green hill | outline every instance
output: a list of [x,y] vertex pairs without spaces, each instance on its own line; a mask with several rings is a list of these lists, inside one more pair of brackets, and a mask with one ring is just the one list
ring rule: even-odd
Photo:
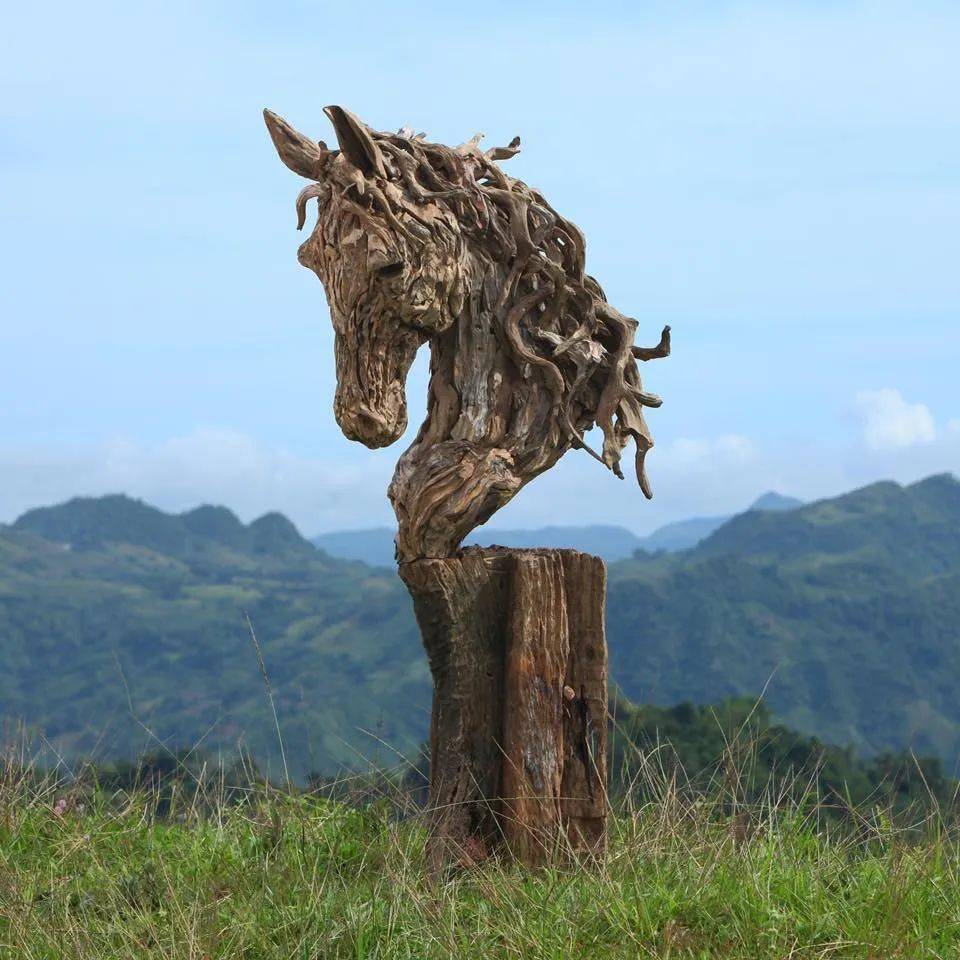
[[762,691],[779,720],[834,743],[850,743],[866,753],[909,745],[923,753],[936,753],[953,765],[960,753],[960,482],[942,474],[905,488],[892,483],[878,483],[846,495],[782,513],[752,512],[737,516],[692,550],[676,555],[639,556],[610,568],[608,619],[613,676],[630,698],[670,704],[685,699],[701,702]]
[[[206,506],[175,517],[124,496],[110,496],[31,511],[0,532],[0,718],[21,719],[47,736],[67,759],[92,752],[106,759],[164,743],[228,750],[241,739],[259,760],[279,769],[274,719],[242,611],[249,612],[265,657],[291,772],[327,771],[339,764],[390,758],[388,745],[412,753],[425,737],[429,721],[429,676],[406,591],[393,572],[335,558],[313,548],[284,517],[273,513],[245,526],[228,509]],[[960,750],[960,482],[944,474],[907,487],[885,482],[839,497],[780,512],[751,510],[730,520],[692,550],[643,555],[609,566],[608,629],[613,680],[630,700],[644,704],[711,703],[730,697],[764,695],[778,723],[867,754],[906,747],[941,756],[952,773]]]
[[323,555],[303,539],[287,519],[272,513],[244,526],[229,510],[207,506],[175,517],[123,496],[109,496],[29,512],[0,533],[0,644],[5,664],[0,676],[0,714],[41,730],[67,758],[92,752],[101,756],[130,755],[157,742],[231,750],[240,739],[258,760],[277,765],[278,753],[272,713],[243,611],[248,612],[263,650],[292,772],[300,774],[381,754],[375,736],[410,751],[422,741],[429,717],[429,677],[406,592],[396,575]]

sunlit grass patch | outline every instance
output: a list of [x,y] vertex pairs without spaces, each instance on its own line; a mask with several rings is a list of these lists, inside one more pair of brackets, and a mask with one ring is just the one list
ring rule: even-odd
[[636,808],[624,807],[611,821],[609,851],[601,864],[567,863],[535,873],[503,860],[435,879],[426,876],[422,817],[387,794],[360,807],[320,795],[293,795],[256,784],[243,791],[206,788],[187,797],[165,797],[160,817],[157,792],[89,790],[7,768],[0,789],[0,956],[7,958],[307,958],[590,957],[889,958],[956,957],[960,952],[960,877],[957,838],[933,813],[909,830],[878,811],[863,811],[853,826],[819,818],[815,809],[763,803],[731,809],[728,797],[690,797],[664,781]]

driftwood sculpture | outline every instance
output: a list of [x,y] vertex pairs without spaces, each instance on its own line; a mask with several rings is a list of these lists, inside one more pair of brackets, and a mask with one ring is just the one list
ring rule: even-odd
[[[340,106],[326,107],[339,148],[306,137],[269,110],[264,117],[281,160],[309,182],[296,201],[298,229],[306,223],[308,202],[316,199],[319,218],[297,256],[324,284],[335,331],[336,419],[346,436],[370,447],[390,445],[407,427],[405,380],[417,350],[429,340],[431,367],[427,419],[397,465],[388,493],[398,519],[397,561],[412,596],[435,680],[431,747],[432,852],[437,859],[483,857],[504,839],[527,861],[541,860],[564,833],[574,846],[596,848],[603,840],[605,769],[606,651],[603,633],[603,562],[572,551],[459,550],[462,539],[571,448],[583,450],[619,476],[622,450],[634,440],[636,477],[645,496],[651,496],[644,460],[653,443],[642,412],[661,401],[643,389],[637,362],[669,355],[669,327],[653,348],[633,346],[637,323],[610,306],[597,282],[584,272],[585,240],[578,228],[555,211],[538,191],[504,173],[498,164],[519,152],[519,137],[505,147],[481,150],[480,135],[455,148],[429,142],[409,129],[390,134],[373,131]],[[592,450],[584,436],[595,424],[603,432],[602,450]]]

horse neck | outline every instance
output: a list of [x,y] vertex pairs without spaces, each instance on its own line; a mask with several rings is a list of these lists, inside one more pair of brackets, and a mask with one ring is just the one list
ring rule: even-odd
[[509,414],[510,364],[504,351],[493,311],[483,308],[477,298],[465,306],[450,328],[430,340],[431,374],[426,428],[432,442],[453,439],[495,445],[504,439]]
[[[427,420],[419,438],[428,445],[449,440],[466,441],[488,447],[501,447],[525,461],[528,450],[548,452],[558,444],[549,413],[552,403],[545,398],[545,389],[539,377],[526,375],[519,369],[506,345],[502,322],[492,306],[493,297],[491,288],[471,298],[451,327],[431,340],[431,376]],[[541,459],[538,452],[533,458],[537,463]]]

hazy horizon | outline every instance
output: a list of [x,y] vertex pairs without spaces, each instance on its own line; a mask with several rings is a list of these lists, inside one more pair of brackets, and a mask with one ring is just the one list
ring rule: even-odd
[[[756,497],[725,514],[699,514],[677,517],[640,534],[623,524],[612,521],[556,523],[544,523],[524,527],[502,522],[497,514],[490,521],[477,527],[470,536],[483,535],[483,531],[510,531],[546,529],[575,529],[601,527],[617,527],[628,531],[641,538],[672,524],[686,521],[713,520],[732,517],[756,507],[760,502],[769,497],[785,497],[780,491],[770,490],[763,492]],[[75,495],[62,500],[29,508],[11,519],[11,523],[32,510],[63,506],[75,499],[97,499],[115,496],[122,496],[139,501],[170,515],[181,515],[205,507],[227,507],[245,526],[269,514],[284,513],[279,510],[269,509],[246,516],[238,513],[226,505],[210,500],[205,500],[183,508],[165,508],[144,498],[120,491],[108,491],[102,494],[88,495]],[[289,517],[304,538],[312,539],[331,534],[346,533],[364,533],[396,530],[396,523],[387,522],[366,524],[360,523],[354,526],[332,526],[328,529],[318,530],[304,529]],[[809,500],[794,498],[800,506],[809,506],[821,500],[854,492],[862,487],[856,487]],[[939,474],[930,474],[912,482],[921,482],[936,476],[949,475],[960,482],[960,475],[951,471],[945,471]],[[879,480],[872,483],[896,482]]]

